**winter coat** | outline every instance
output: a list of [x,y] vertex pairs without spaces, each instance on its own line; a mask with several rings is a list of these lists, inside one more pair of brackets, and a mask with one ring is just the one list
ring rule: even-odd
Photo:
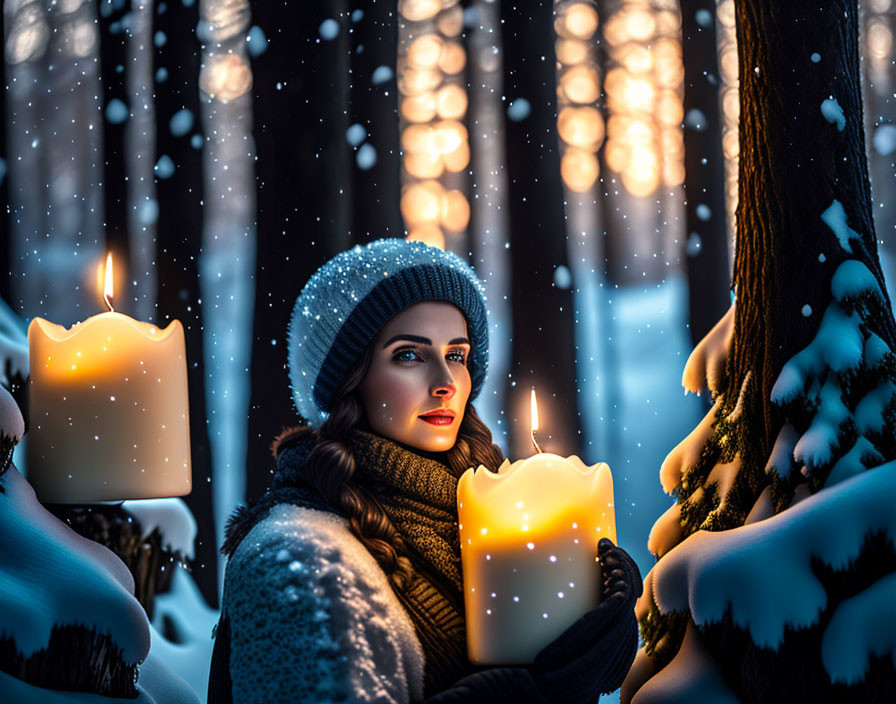
[[229,622],[230,660],[233,700],[239,704],[285,702],[375,702],[379,704],[400,704],[422,700],[424,660],[411,620],[398,601],[378,563],[350,531],[346,520],[337,514],[281,503],[243,539],[228,565],[222,608]]

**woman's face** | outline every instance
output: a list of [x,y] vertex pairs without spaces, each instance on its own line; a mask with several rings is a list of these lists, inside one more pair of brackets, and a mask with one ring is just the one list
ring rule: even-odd
[[358,388],[370,426],[374,432],[390,439],[424,451],[439,452],[448,450],[454,446],[471,388],[471,380],[467,364],[470,348],[465,318],[456,306],[443,302],[421,302],[407,308],[392,318],[379,332],[373,343],[374,347],[369,369]]

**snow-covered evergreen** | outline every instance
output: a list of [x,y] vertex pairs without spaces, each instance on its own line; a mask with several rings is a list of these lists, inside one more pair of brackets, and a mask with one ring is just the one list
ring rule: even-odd
[[[654,525],[648,547],[660,560],[647,576],[639,610],[648,643],[632,670],[623,693],[637,704],[658,701],[731,701],[731,691],[723,690],[717,666],[706,663],[705,646],[699,643],[699,628],[727,622],[746,633],[757,647],[778,651],[788,633],[819,627],[821,659],[831,683],[852,684],[864,681],[873,658],[891,659],[896,668],[896,573],[853,579],[852,596],[834,604],[818,565],[837,573],[854,570],[873,535],[896,545],[896,468],[893,427],[896,416],[896,355],[875,331],[890,308],[876,278],[860,259],[846,258],[839,264],[829,282],[831,299],[809,344],[785,362],[771,392],[771,401],[781,409],[782,424],[765,468],[770,481],[738,528],[717,531],[715,518],[724,512],[740,471],[739,452],[725,451],[752,379],[748,373],[732,411],[725,416],[722,395],[694,431],[668,455],[659,474],[664,489],[680,498]],[[729,352],[731,328],[723,319],[693,351],[682,378],[687,391],[707,386],[715,390]],[[683,642],[667,630],[670,621],[687,623]],[[697,485],[693,480],[707,456],[716,458]],[[836,238],[848,256],[848,239]]]

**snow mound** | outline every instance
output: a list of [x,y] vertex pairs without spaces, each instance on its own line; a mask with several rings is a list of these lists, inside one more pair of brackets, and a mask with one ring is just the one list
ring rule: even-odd
[[[219,612],[208,607],[191,575],[182,567],[177,567],[173,577],[170,591],[156,596],[152,626],[152,652],[181,678],[186,681],[195,692],[204,693],[208,691],[208,679],[214,642],[211,637],[212,630],[218,620]],[[163,634],[173,636],[170,641]]]
[[813,556],[835,569],[843,569],[860,554],[866,535],[881,531],[896,543],[896,514],[892,507],[892,498],[896,493],[896,465],[895,461],[867,471],[808,497],[775,516],[732,530],[714,533],[699,531],[671,550],[652,570],[653,599],[662,613],[689,610],[698,626],[720,621],[729,607],[735,624],[747,630],[757,645],[776,648],[783,639],[785,627],[797,629],[815,624],[827,601],[825,590],[812,571],[811,563]]
[[179,552],[189,559],[194,557],[194,543],[197,533],[197,526],[194,516],[181,498],[160,498],[156,499],[130,500],[122,502],[122,508],[139,521],[144,539],[156,529],[161,533],[162,548],[174,552]]
[[704,446],[711,436],[716,417],[721,405],[720,398],[700,422],[683,441],[678,444],[665,458],[660,468],[660,479],[663,490],[670,495],[680,484],[683,472],[688,468],[695,465],[699,460]]
[[869,369],[873,369],[882,363],[887,357],[893,354],[887,345],[879,336],[872,332],[866,340],[864,347],[863,359],[865,364]]
[[751,509],[745,520],[745,525],[759,522],[774,515],[774,507],[772,503],[770,486],[766,486],[762,491]]
[[128,698],[115,698],[82,692],[50,690],[26,683],[0,670],[0,691],[4,696],[4,704],[109,704],[117,702],[132,704],[199,704],[200,700],[185,682],[161,663],[151,652],[139,671],[140,675],[137,685],[138,696],[134,699]]
[[657,671],[657,666],[654,658],[646,653],[645,648],[640,648],[620,690],[620,702],[623,704],[630,704],[633,696]]
[[869,440],[863,436],[859,436],[851,449],[836,462],[826,480],[825,486],[830,487],[836,484],[865,471],[868,467],[873,467],[882,463],[884,458]]
[[720,500],[719,506],[712,513],[718,512],[726,505],[728,496],[736,478],[742,467],[742,460],[740,455],[736,454],[733,460],[728,463],[715,465],[704,483],[705,488],[715,483],[716,489],[716,493]]
[[[199,697],[183,679],[172,671],[157,656],[154,647],[145,662],[140,667],[137,686],[141,696],[146,696],[146,702],[154,704],[200,704]],[[138,698],[138,702],[143,701]]]
[[834,296],[840,302],[856,298],[867,293],[876,294],[883,302],[884,298],[877,280],[872,273],[863,262],[850,259],[844,261],[839,265],[832,278],[831,289]]
[[675,503],[656,521],[651,529],[648,539],[648,550],[659,559],[681,541],[682,533],[680,520],[681,514],[681,504]]
[[830,375],[819,393],[819,407],[807,431],[801,436],[794,449],[794,458],[808,467],[809,471],[829,463],[838,444],[840,427],[852,417],[842,400],[842,392],[835,375]]
[[825,631],[822,641],[822,661],[833,682],[854,683],[864,680],[868,667],[869,658],[873,655],[880,656],[890,653],[896,667],[896,601],[893,597],[896,592],[896,573],[892,573],[877,582],[864,591],[838,605]]
[[12,396],[6,388],[0,386],[0,437],[5,436],[12,439],[13,444],[17,444],[21,439],[24,434],[24,420],[21,412],[17,404]]
[[807,382],[812,378],[818,378],[828,368],[836,372],[844,372],[856,368],[862,360],[864,345],[864,339],[861,332],[859,316],[854,313],[847,315],[836,302],[832,302],[827,308],[815,337],[806,347],[785,363],[772,389],[771,396],[772,402],[780,405],[792,401],[802,393]]
[[725,365],[729,352],[733,327],[735,307],[732,305],[726,313],[697,345],[689,356],[682,375],[682,385],[686,391],[698,393],[706,386],[714,394],[718,392],[724,373]]
[[712,657],[700,640],[700,637],[693,625],[689,624],[679,651],[668,665],[644,684],[633,697],[632,704],[692,704],[696,702],[703,704],[738,704],[739,700],[726,685],[722,674]]
[[800,436],[793,426],[785,423],[780,430],[765,468],[767,474],[774,472],[779,476],[786,479],[790,476],[794,464],[793,453]]
[[122,660],[132,664],[144,661],[150,648],[149,625],[142,607],[133,596],[134,581],[125,565],[108,549],[77,534],[47,511],[37,500],[32,488],[12,466],[0,479],[0,484],[6,491],[0,495],[0,535],[15,538],[0,541],[0,631],[12,637],[25,658],[46,647],[54,625],[80,625],[111,637],[122,650]]
[[32,489],[14,466],[0,478],[0,533],[16,538],[0,542],[0,633],[13,638],[25,658],[46,647],[54,625],[79,625],[110,637],[122,650],[122,660],[138,664],[137,699],[118,699],[82,692],[54,691],[26,683],[7,673],[0,671],[0,688],[4,702],[40,702],[44,704],[100,704],[104,702],[126,701],[138,704],[199,704],[195,692],[157,656],[155,643],[151,643],[149,623],[141,606],[133,596],[134,580],[124,563],[105,547],[81,536],[51,514],[38,502]]
[[856,427],[860,433],[879,432],[883,430],[885,421],[884,416],[884,410],[896,393],[896,386],[890,381],[885,381],[862,398],[856,406],[855,415]]

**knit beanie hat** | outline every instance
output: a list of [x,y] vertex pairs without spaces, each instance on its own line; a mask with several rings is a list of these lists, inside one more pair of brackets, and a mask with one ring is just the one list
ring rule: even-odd
[[341,253],[322,266],[308,281],[295,303],[288,329],[288,357],[293,399],[299,413],[314,428],[326,419],[337,391],[383,325],[405,308],[422,301],[443,301],[456,305],[466,318],[471,344],[468,366],[472,382],[471,401],[480,393],[486,373],[488,350],[488,327],[483,286],[470,266],[455,254],[419,242],[387,237]]

